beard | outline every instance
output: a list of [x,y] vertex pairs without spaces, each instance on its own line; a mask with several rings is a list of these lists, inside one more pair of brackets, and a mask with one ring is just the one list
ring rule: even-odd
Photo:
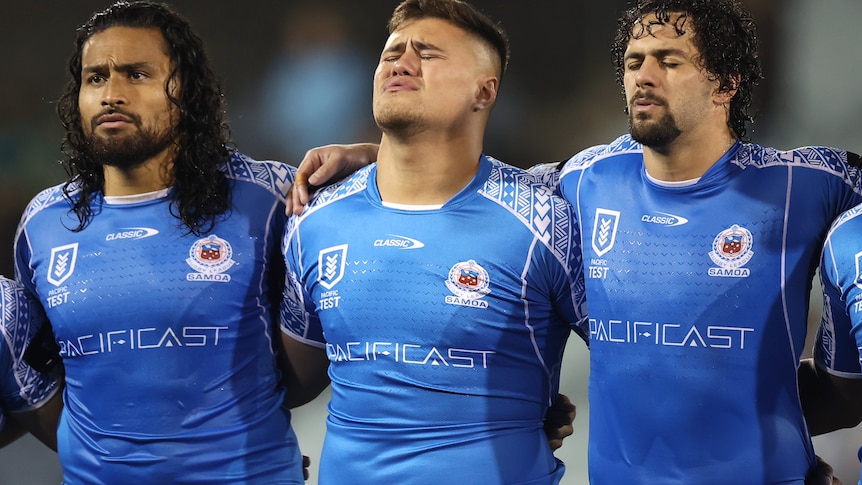
[[645,95],[646,96],[633,97],[630,102],[628,109],[628,121],[630,134],[634,140],[643,145],[649,147],[657,147],[666,146],[673,142],[682,132],[677,125],[676,121],[670,113],[666,113],[656,121],[650,121],[649,115],[641,113],[634,115],[632,107],[637,99],[646,99],[666,107],[667,105],[664,100],[655,96]]
[[414,111],[410,111],[394,109],[383,107],[384,108],[374,109],[374,118],[377,125],[383,133],[397,139],[403,139],[424,131],[425,125],[420,116]]
[[143,127],[140,118],[135,114],[123,113],[132,119],[137,130],[132,134],[101,136],[97,135],[93,126],[89,135],[86,147],[87,156],[101,165],[106,166],[112,166],[122,170],[128,170],[139,166],[161,153],[175,141],[175,133],[173,129],[162,131]]
[[629,116],[629,127],[632,138],[639,143],[648,147],[657,147],[666,146],[671,143],[682,133],[673,117],[669,114],[665,114],[656,122],[650,122],[643,120],[638,124],[631,114]]

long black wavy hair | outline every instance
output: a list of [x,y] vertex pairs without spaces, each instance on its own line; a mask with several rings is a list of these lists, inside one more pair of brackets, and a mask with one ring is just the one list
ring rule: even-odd
[[[700,61],[712,80],[718,80],[722,91],[738,90],[730,102],[728,126],[739,139],[746,140],[747,124],[753,122],[753,115],[749,112],[754,88],[762,78],[762,70],[757,50],[758,46],[754,20],[748,13],[744,11],[736,0],[639,0],[635,6],[625,11],[619,20],[612,51],[617,81],[622,87],[624,72],[624,55],[629,41],[633,35],[638,35],[638,27],[643,28],[639,35],[648,35],[650,27],[641,21],[646,16],[654,14],[660,23],[672,26],[678,35],[682,35],[691,28],[692,41],[700,56]],[[671,21],[675,13],[683,14],[675,23]]]
[[[91,36],[113,27],[156,28],[160,30],[168,47],[172,70],[165,84],[167,98],[179,109],[180,116],[175,131],[177,135],[177,155],[173,167],[172,180],[174,189],[171,202],[171,211],[191,233],[198,235],[209,231],[220,216],[228,211],[231,201],[228,181],[222,169],[234,149],[224,107],[224,97],[218,80],[211,67],[201,39],[194,33],[188,21],[167,5],[142,1],[119,1],[94,15],[77,30],[74,52],[68,61],[69,79],[57,104],[57,111],[66,132],[61,148],[66,158],[62,163],[69,177],[63,187],[64,195],[70,202],[80,224],[72,231],[79,231],[86,227],[94,215],[92,201],[95,195],[104,189],[104,175],[102,165],[87,155],[87,138],[83,133],[78,98],[82,82],[82,47]],[[178,97],[174,97],[168,88],[173,83],[179,86]]]

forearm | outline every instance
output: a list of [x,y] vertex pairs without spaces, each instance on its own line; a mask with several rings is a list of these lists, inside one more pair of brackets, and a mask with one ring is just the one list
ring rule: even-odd
[[330,383],[328,372],[329,361],[324,350],[305,345],[286,335],[282,335],[282,349],[284,358],[282,360],[282,382],[286,389],[286,395],[284,404],[290,408],[298,407],[311,401],[319,395]]
[[800,364],[798,372],[799,389],[803,412],[811,434],[818,435],[840,429],[853,427],[862,422],[862,380],[841,378],[831,375],[817,367],[812,359],[805,359]]

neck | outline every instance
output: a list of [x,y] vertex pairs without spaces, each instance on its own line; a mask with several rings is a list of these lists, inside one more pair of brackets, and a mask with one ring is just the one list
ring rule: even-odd
[[672,182],[696,179],[704,175],[708,169],[728,151],[737,139],[729,129],[708,131],[703,133],[691,133],[680,135],[676,140],[665,146],[644,147],[644,161],[645,167],[650,176],[662,181]]
[[377,178],[377,185],[382,199],[387,202],[415,205],[444,204],[468,184],[477,173],[482,152],[481,136],[470,135],[454,136],[430,136],[426,134],[419,134],[403,139],[385,133],[382,138],[378,157]]
[[114,166],[103,166],[105,180],[104,185],[104,196],[125,196],[146,193],[168,188],[172,184],[173,154],[163,153],[135,167],[122,169]]

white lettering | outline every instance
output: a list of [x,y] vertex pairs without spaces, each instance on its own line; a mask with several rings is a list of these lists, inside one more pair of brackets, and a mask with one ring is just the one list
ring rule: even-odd
[[379,342],[355,342],[334,343],[326,343],[327,357],[334,362],[343,362],[378,361],[387,358],[394,362],[407,365],[440,366],[458,368],[489,368],[490,357],[495,351],[487,350],[452,348],[441,349],[435,346],[430,347],[407,343]]
[[103,353],[111,353],[126,350],[131,351],[190,346],[189,347],[219,346],[220,331],[228,330],[228,327],[215,327],[189,326],[178,329],[168,328],[162,331],[152,327],[139,329],[113,330],[102,333],[82,335],[74,339],[59,342],[61,349],[60,355],[64,357],[91,355]]
[[590,339],[595,341],[610,342],[621,344],[650,344],[677,347],[697,347],[723,349],[737,349],[744,350],[746,336],[754,332],[755,328],[718,325],[685,325],[672,323],[650,322],[643,321],[590,319]]

